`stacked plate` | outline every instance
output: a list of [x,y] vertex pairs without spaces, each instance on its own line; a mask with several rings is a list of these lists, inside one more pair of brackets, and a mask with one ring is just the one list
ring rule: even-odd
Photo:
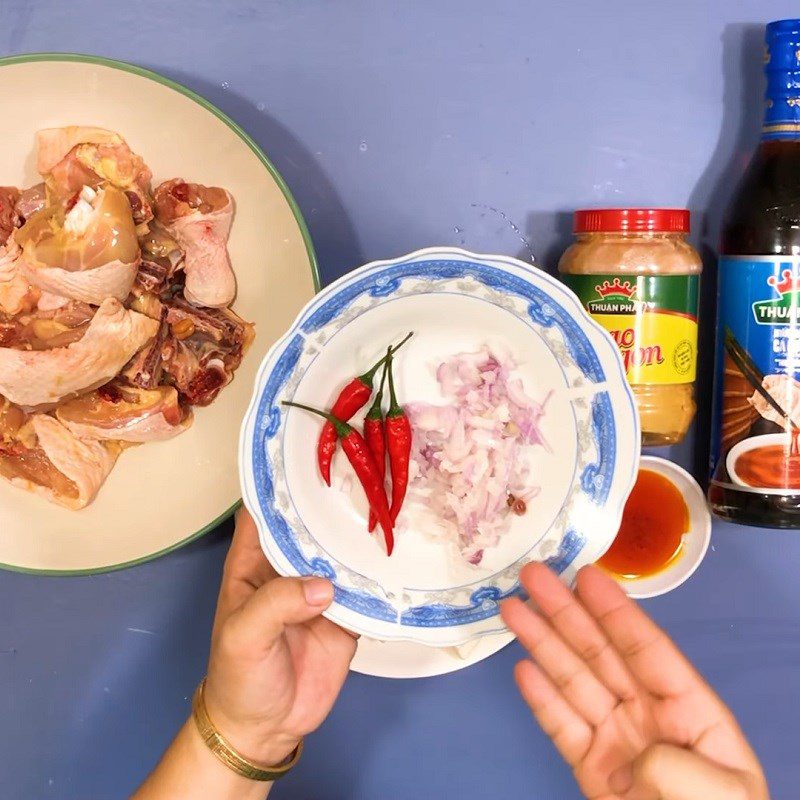
[[[613,342],[584,312],[574,295],[551,277],[512,258],[484,256],[447,248],[420,251],[396,260],[372,263],[351,273],[316,295],[263,361],[241,433],[239,458],[244,502],[256,520],[264,550],[276,569],[284,575],[320,574],[334,581],[336,598],[327,614],[332,620],[386,647],[364,643],[361,670],[400,676],[446,672],[491,654],[510,640],[499,616],[500,600],[520,592],[518,572],[530,560],[544,560],[568,582],[580,566],[595,561],[608,548],[617,531],[624,503],[638,473],[639,431],[634,402]],[[396,378],[402,399],[442,403],[432,372],[443,359],[494,343],[513,353],[525,391],[532,397],[550,396],[541,428],[551,446],[536,455],[534,476],[541,489],[532,512],[516,520],[494,551],[475,567],[458,558],[453,548],[416,529],[414,517],[398,533],[396,551],[388,558],[379,539],[366,535],[366,504],[355,502],[344,477],[346,463],[334,464],[334,489],[325,486],[316,468],[314,443],[320,426],[312,416],[280,405],[288,400],[319,406],[328,404],[335,391],[381,356],[387,344],[409,331],[415,334],[398,359]]]

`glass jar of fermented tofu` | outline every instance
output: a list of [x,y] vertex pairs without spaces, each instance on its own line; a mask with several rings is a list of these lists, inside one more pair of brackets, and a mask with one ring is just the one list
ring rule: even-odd
[[564,253],[559,264],[562,279],[576,293],[591,316],[608,331],[619,348],[628,379],[636,398],[641,421],[642,443],[649,446],[675,444],[683,439],[695,415],[694,383],[696,372],[699,277],[702,267],[700,256],[688,242],[689,210],[632,208],[579,210],[574,214],[574,230],[577,240]]

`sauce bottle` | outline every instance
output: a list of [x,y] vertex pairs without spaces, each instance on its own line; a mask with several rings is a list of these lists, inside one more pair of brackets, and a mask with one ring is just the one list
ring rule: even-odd
[[574,212],[574,231],[578,240],[566,250],[559,263],[562,280],[574,291],[593,318],[608,331],[618,346],[638,406],[644,446],[675,444],[683,439],[695,414],[694,386],[697,349],[698,284],[703,262],[686,239],[689,229],[689,212],[684,209],[625,208],[621,209],[588,209]]
[[708,494],[712,510],[717,515],[743,524],[800,529],[800,457],[797,452],[797,426],[800,421],[800,186],[800,19],[771,22],[766,29],[765,69],[767,80],[766,105],[761,140],[724,219],[720,253],[716,373],[711,451],[711,481]]

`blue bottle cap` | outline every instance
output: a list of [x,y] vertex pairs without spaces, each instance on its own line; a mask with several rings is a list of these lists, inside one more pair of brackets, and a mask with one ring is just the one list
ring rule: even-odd
[[800,138],[800,19],[787,19],[770,22],[766,27],[765,71],[767,79],[765,118],[762,133],[763,139]]

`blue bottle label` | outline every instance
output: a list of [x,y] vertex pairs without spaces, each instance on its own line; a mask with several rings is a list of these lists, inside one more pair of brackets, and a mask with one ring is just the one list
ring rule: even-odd
[[800,429],[800,272],[800,258],[763,256],[723,256],[719,263],[719,291],[716,372],[711,462],[712,482],[723,486],[766,494],[800,494],[800,458],[797,433]]

